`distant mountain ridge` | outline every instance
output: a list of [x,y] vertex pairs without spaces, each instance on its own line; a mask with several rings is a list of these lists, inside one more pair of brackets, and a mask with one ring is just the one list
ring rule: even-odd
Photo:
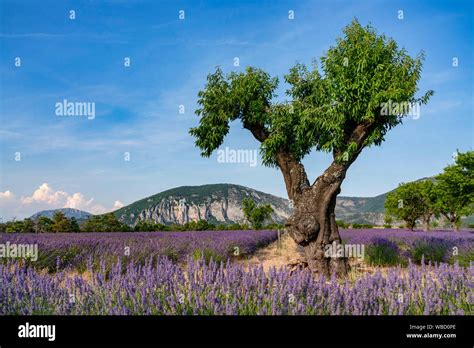
[[379,225],[383,225],[384,213],[384,205],[387,194],[386,193],[373,197],[349,197],[341,196],[337,197],[335,211],[336,219],[341,220],[347,223],[359,223]]
[[92,214],[78,209],[70,208],[62,208],[60,209],[44,210],[36,213],[30,217],[30,219],[35,220],[42,216],[48,217],[48,218],[52,219],[52,218],[56,212],[62,212],[68,218],[74,218],[79,221],[86,220],[92,216],[94,216]]
[[212,184],[197,186],[184,186],[167,190],[135,202],[116,211],[114,213],[119,220],[130,225],[134,225],[141,220],[152,220],[158,223],[167,224],[183,224],[191,221],[206,220],[213,223],[225,223],[244,222],[245,218],[242,209],[242,202],[244,198],[252,198],[259,204],[270,204],[274,210],[271,218],[276,222],[283,223],[291,213],[288,200],[243,186],[231,184]]
[[[242,209],[242,202],[244,198],[251,197],[259,204],[270,204],[274,210],[272,218],[275,222],[282,223],[289,217],[292,211],[289,200],[240,185],[228,184],[212,184],[199,186],[183,186],[164,191],[137,201],[114,212],[118,220],[134,226],[139,220],[147,220],[165,224],[181,224],[192,221],[205,220],[215,223],[221,223],[246,222]],[[338,219],[351,223],[363,223],[382,224],[385,198],[387,193],[374,197],[338,197],[336,208],[336,215]]]
[[[274,210],[272,217],[273,221],[279,223],[284,223],[292,211],[289,200],[240,185],[223,183],[197,186],[184,186],[173,188],[139,200],[112,212],[121,221],[132,226],[141,220],[145,220],[165,224],[183,224],[191,221],[206,220],[212,223],[244,223],[245,219],[242,209],[242,199],[249,197],[254,199],[259,204],[270,204]],[[385,199],[389,192],[373,197],[358,197],[338,196],[336,204],[336,218],[347,223],[361,223],[379,225],[383,225]],[[61,211],[69,218],[74,217],[79,221],[83,221],[89,218],[93,214],[76,209],[64,208],[53,210],[46,210],[35,214],[30,218],[35,219],[40,216],[46,216],[51,218],[56,211]],[[433,178],[423,178],[416,181],[427,180],[433,180]]]
[[[394,189],[385,193],[372,197],[351,197],[341,196],[337,197],[335,213],[338,220],[342,220],[347,223],[360,223],[378,225],[383,225],[385,207],[384,206],[386,197],[388,193],[395,191],[396,187]],[[434,181],[434,178],[430,177],[424,177],[419,179],[414,182],[429,180]]]

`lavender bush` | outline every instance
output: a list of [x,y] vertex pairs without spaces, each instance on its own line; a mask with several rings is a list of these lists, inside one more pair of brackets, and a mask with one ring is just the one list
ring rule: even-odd
[[[464,231],[458,232],[437,230],[428,232],[404,230],[392,229],[363,229],[355,230],[345,229],[340,231],[341,237],[345,243],[358,244],[363,244],[367,246],[370,254],[370,248],[381,249],[384,245],[387,252],[392,255],[392,251],[396,251],[399,263],[403,265],[408,263],[409,259],[420,264],[423,257],[426,262],[444,262],[452,264],[456,262],[463,266],[468,266],[474,259],[474,231]],[[394,258],[390,257],[384,265],[392,265]],[[384,264],[383,262],[377,265]]]
[[289,315],[315,314],[320,315],[373,315],[440,314],[444,315],[473,314],[473,267],[465,268],[458,265],[415,266],[411,264],[406,269],[392,268],[385,277],[380,271],[372,275],[367,274],[354,281],[316,278],[306,271],[298,271],[292,275],[285,269],[272,269],[266,274],[261,267],[246,268],[236,263],[220,263],[190,260],[184,269],[167,258],[160,258],[154,262],[150,259],[143,265],[129,263],[124,273],[120,261],[106,275],[105,260],[101,260],[101,270],[95,271],[90,261],[85,276],[74,275],[61,271],[54,275],[36,272],[33,268],[10,262],[0,265],[0,315],[29,314],[89,315],[99,314],[124,315]]

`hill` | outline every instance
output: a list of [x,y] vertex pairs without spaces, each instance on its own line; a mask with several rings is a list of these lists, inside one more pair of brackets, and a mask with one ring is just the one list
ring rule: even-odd
[[[199,186],[184,186],[170,189],[137,201],[114,212],[117,218],[123,222],[132,225],[136,224],[140,220],[152,220],[159,223],[168,224],[182,224],[190,221],[205,220],[215,223],[223,223],[244,222],[245,220],[242,210],[242,200],[250,196],[259,204],[269,204],[275,209],[272,217],[275,222],[283,223],[292,212],[288,200],[243,186],[231,184],[213,184]],[[336,206],[336,218],[349,222],[358,223],[383,223],[383,209],[386,193],[375,197],[339,197]]]
[[44,216],[49,218],[52,219],[53,215],[57,212],[62,212],[68,218],[72,218],[73,216],[76,220],[81,221],[86,220],[93,215],[89,213],[78,209],[70,208],[62,208],[60,209],[44,210],[36,213],[30,217],[33,221],[34,220],[38,219],[40,216]]
[[251,197],[259,204],[269,204],[275,209],[272,217],[275,222],[284,222],[291,212],[288,200],[243,186],[230,184],[213,184],[209,185],[177,187],[151,196],[135,202],[114,212],[117,218],[125,223],[133,225],[140,220],[151,220],[164,224],[182,224],[190,221],[205,220],[214,223],[226,223],[241,222],[245,220],[242,208],[242,202],[244,198]]
[[[240,223],[245,222],[242,206],[243,199],[248,197],[252,198],[259,204],[270,204],[274,210],[272,217],[273,221],[279,223],[284,223],[291,213],[289,200],[240,185],[230,184],[210,184],[198,186],[183,186],[164,191],[137,201],[113,212],[120,221],[133,226],[140,220],[150,220],[164,224],[183,224],[191,221],[206,220],[212,223]],[[382,225],[384,216],[384,203],[388,192],[374,197],[360,197],[338,196],[336,204],[336,218],[347,223],[360,223],[378,225]],[[89,218],[92,214],[76,209],[64,208],[63,209],[47,210],[34,214],[31,218],[36,219],[40,216],[52,217],[56,211],[61,211],[69,218],[74,217],[79,221],[83,221]],[[463,224],[474,223],[474,216],[463,218]],[[422,178],[421,180],[434,180],[431,178]]]

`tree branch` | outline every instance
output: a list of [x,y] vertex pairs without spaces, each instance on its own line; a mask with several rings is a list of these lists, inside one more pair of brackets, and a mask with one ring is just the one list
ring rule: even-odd
[[283,175],[289,199],[296,201],[298,200],[305,190],[309,188],[309,183],[305,169],[302,163],[294,159],[294,157],[289,153],[282,150],[278,152],[276,160],[279,167]]
[[243,127],[251,132],[256,139],[261,142],[265,141],[269,136],[268,132],[263,125],[245,123],[244,121],[243,126]]
[[[298,199],[305,189],[309,188],[309,183],[305,169],[302,163],[296,160],[292,154],[284,149],[280,149],[276,156],[276,162],[281,171],[284,178],[286,188],[289,199],[294,200]],[[270,135],[263,125],[244,123],[243,127],[251,132],[256,139],[261,142],[265,141]]]

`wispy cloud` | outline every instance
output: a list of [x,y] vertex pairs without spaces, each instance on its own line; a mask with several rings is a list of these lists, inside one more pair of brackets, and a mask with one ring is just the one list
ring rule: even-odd
[[438,85],[442,84],[456,80],[459,76],[456,71],[455,68],[450,68],[445,70],[437,72],[427,72],[424,76],[423,78],[425,82],[429,85]]
[[44,39],[63,38],[68,36],[69,35],[65,34],[43,33],[0,33],[0,38],[13,39],[25,38]]
[[31,32],[29,33],[0,33],[0,38],[7,39],[16,39],[14,40],[23,39],[52,40],[57,39],[80,39],[81,41],[85,41],[102,42],[110,44],[126,44],[130,41],[125,39],[124,35],[120,35],[112,33],[87,33],[83,32],[79,33],[57,33]]

